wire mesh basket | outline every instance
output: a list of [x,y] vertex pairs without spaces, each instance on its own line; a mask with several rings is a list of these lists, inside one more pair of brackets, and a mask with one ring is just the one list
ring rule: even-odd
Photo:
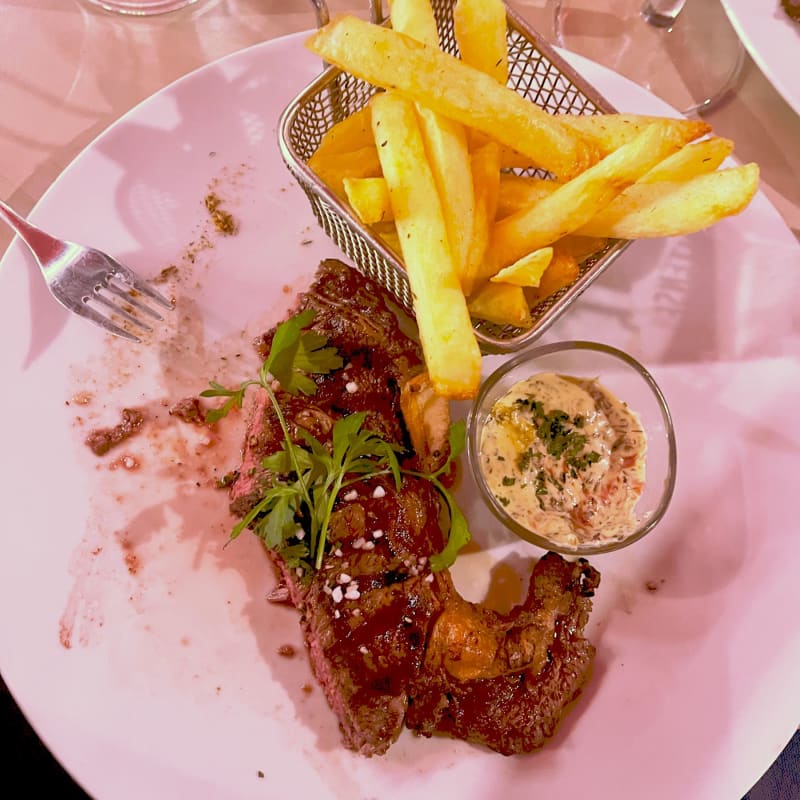
[[[381,284],[409,313],[413,314],[413,298],[404,266],[393,250],[354,214],[308,166],[308,161],[329,129],[336,123],[365,106],[377,88],[337,68],[329,67],[294,99],[284,111],[279,124],[279,142],[282,155],[289,169],[304,191],[319,224],[359,270]],[[614,112],[614,108],[555,51],[511,9],[507,7],[508,86],[550,113],[593,114]],[[477,319],[473,320],[476,336],[483,352],[511,352],[529,344],[543,333],[615,259],[629,243],[616,239],[581,261],[579,275],[575,282],[543,300],[531,309],[532,326],[524,329],[500,325]],[[432,0],[442,49],[456,56],[460,55],[454,33],[453,12],[454,0]],[[372,2],[372,22],[389,23],[382,19],[381,2]],[[323,2],[315,0],[320,23],[327,21],[327,11]],[[531,170],[527,174],[544,174]]]

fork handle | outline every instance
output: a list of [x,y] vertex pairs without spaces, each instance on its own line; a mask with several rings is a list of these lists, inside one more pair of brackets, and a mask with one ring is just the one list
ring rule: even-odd
[[46,262],[61,255],[65,248],[65,243],[53,237],[33,225],[21,216],[4,202],[0,199],[0,216],[21,238],[40,262]]

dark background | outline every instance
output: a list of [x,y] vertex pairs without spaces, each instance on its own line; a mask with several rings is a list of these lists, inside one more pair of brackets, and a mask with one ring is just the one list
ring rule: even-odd
[[[25,795],[34,797],[43,795],[61,800],[87,800],[88,796],[77,786],[44,746],[19,710],[0,677],[0,715],[2,722],[0,741],[4,743],[0,749],[4,783],[8,786],[25,786]],[[800,733],[796,733],[779,758],[763,778],[746,796],[743,800],[800,800]]]

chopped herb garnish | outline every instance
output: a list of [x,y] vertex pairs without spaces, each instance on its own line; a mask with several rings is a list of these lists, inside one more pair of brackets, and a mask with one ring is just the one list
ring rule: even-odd
[[[595,451],[582,455],[588,438],[575,430],[584,427],[585,417],[576,414],[571,420],[567,412],[557,409],[546,413],[543,404],[539,401],[532,400],[530,404],[537,436],[544,446],[548,454],[556,458],[563,458],[567,465],[577,470],[585,469],[588,465],[597,461],[601,457]],[[528,467],[529,457],[523,466],[520,460],[520,471]]]
[[237,389],[228,389],[212,381],[210,389],[201,392],[202,397],[227,397],[222,407],[207,411],[206,421],[215,422],[224,417],[234,408],[241,408],[246,390],[251,386],[259,386],[267,392],[284,436],[281,449],[264,459],[262,465],[272,475],[272,482],[262,498],[230,533],[233,540],[248,526],[273,550],[279,553],[290,568],[319,569],[326,551],[328,529],[336,500],[342,489],[371,478],[390,476],[399,491],[403,474],[429,480],[441,495],[449,511],[450,527],[446,548],[428,560],[433,571],[451,566],[460,550],[471,538],[467,521],[448,489],[440,481],[463,450],[466,431],[464,421],[454,422],[449,431],[450,453],[446,462],[434,473],[422,473],[400,468],[398,457],[403,450],[364,427],[366,412],[355,413],[335,421],[329,448],[301,427],[302,446],[292,441],[287,423],[273,389],[275,379],[288,394],[314,395],[318,389],[310,374],[326,374],[341,367],[343,362],[335,348],[328,346],[327,337],[308,329],[316,313],[309,309],[281,323],[276,329],[269,353],[256,379],[244,381]]
[[505,486],[513,486],[516,482],[516,478],[512,476],[504,476],[502,479],[502,484]]
[[534,454],[530,448],[520,454],[517,460],[517,466],[520,472],[525,472],[529,467]]

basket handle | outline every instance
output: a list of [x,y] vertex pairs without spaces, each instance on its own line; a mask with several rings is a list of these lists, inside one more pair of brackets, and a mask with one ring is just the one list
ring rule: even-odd
[[[328,24],[330,20],[330,16],[326,0],[310,0],[314,7],[317,25],[318,28]],[[370,14],[370,21],[377,24],[382,23],[385,19],[383,13],[382,0],[369,0]]]

